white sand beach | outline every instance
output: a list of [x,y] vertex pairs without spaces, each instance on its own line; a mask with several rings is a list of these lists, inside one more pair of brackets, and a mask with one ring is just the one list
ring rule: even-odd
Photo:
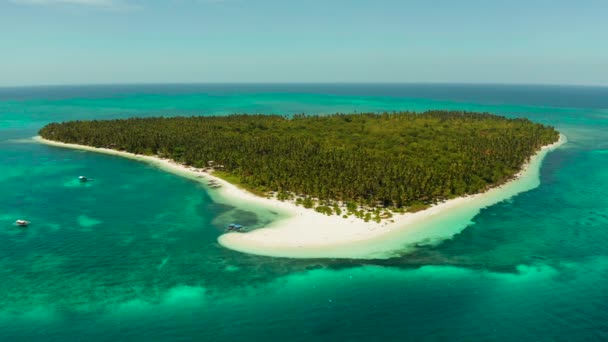
[[228,233],[219,237],[218,241],[224,247],[243,252],[268,256],[298,258],[386,258],[400,254],[417,244],[432,244],[451,237],[464,229],[481,209],[510,198],[517,194],[537,187],[540,183],[540,170],[543,160],[547,153],[566,143],[566,137],[561,135],[558,142],[544,147],[535,154],[514,179],[503,185],[479,194],[453,199],[433,206],[420,212],[393,215],[392,222],[368,222],[355,218],[343,218],[339,216],[328,216],[292,203],[257,196],[199,169],[185,166],[170,160],[101,148],[57,142],[35,137],[34,140],[48,145],[104,153],[142,161],[176,174],[206,183],[212,179],[223,186],[209,193],[215,201],[243,207],[256,206],[285,213],[285,218],[275,221],[266,227],[245,233]]

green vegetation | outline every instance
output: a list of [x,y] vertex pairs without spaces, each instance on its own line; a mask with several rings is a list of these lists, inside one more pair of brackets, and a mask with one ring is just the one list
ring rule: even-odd
[[[261,195],[273,192],[279,199],[296,199],[296,203],[326,214],[353,215],[367,221],[391,218],[386,209],[398,212],[422,209],[438,201],[483,191],[512,178],[522,166],[541,146],[557,141],[559,136],[555,129],[523,119],[509,119],[484,113],[430,111],[420,114],[407,112],[375,114],[338,114],[327,116],[297,115],[291,118],[275,115],[236,115],[216,117],[133,118],[124,120],[82,121],[49,124],[39,132],[42,137],[52,140],[127,151],[140,154],[155,154],[184,164],[202,168],[212,166],[218,176]],[[336,203],[345,204],[341,209]]]
[[[258,188],[252,187],[245,183],[242,183],[242,178],[235,174],[225,171],[215,170],[213,174],[217,177],[222,179],[232,184],[237,186],[239,188],[244,189],[251,192],[256,195],[263,197],[267,196],[267,192],[262,189]],[[285,197],[284,199],[289,199]]]

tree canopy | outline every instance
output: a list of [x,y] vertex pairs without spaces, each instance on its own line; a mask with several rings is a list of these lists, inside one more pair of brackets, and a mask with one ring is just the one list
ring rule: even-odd
[[445,111],[430,111],[422,113],[405,112],[346,114],[319,116],[296,115],[291,117],[276,115],[249,115],[137,118],[113,120],[75,121],[49,124],[40,130],[40,136],[51,140],[100,147],[169,158],[181,163],[197,167],[207,167],[212,160],[219,174],[257,192],[276,192],[280,198],[305,197],[298,202],[308,205],[312,197],[329,209],[336,202],[371,208],[381,207],[400,210],[468,194],[478,193],[509,180],[540,147],[557,141],[560,135],[554,128],[531,122],[527,119],[511,119],[484,113]]

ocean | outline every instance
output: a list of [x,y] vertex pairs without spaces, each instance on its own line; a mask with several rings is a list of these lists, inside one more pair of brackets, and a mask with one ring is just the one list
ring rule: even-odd
[[[0,341],[313,341],[524,341],[608,341],[608,88],[555,86],[397,84],[194,84],[190,85],[121,85],[0,88]],[[232,220],[255,228],[276,219],[272,211],[214,203],[204,188],[194,182],[135,161],[107,155],[57,148],[34,143],[31,139],[44,124],[55,121],[101,119],[141,116],[208,115],[239,113],[313,114],[430,109],[485,111],[511,117],[523,117],[555,126],[568,137],[569,143],[545,157],[539,187],[482,210],[462,232],[437,244],[420,244],[395,258],[374,260],[273,258],[238,253],[218,246],[217,238]],[[20,217],[33,222],[28,229],[17,228],[12,223]],[[95,181],[82,184],[75,177],[83,174]]]

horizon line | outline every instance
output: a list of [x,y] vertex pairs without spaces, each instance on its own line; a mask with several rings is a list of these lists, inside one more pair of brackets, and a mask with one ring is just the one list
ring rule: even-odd
[[0,85],[0,89],[33,88],[73,87],[116,86],[156,86],[179,85],[190,85],[194,86],[199,85],[449,85],[472,86],[526,86],[549,87],[579,87],[602,88],[608,88],[608,84],[558,83],[527,83],[505,82],[380,82],[329,82],[325,81],[303,82],[248,82],[243,82],[127,82],[107,83],[103,82],[97,83],[59,83],[37,84],[13,85]]

